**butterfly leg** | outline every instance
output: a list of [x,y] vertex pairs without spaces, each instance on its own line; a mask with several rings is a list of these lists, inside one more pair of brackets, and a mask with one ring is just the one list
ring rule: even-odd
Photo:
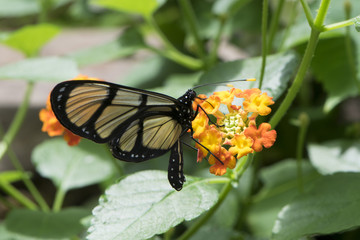
[[183,173],[183,153],[181,143],[179,139],[176,144],[172,147],[170,155],[168,170],[168,179],[170,184],[175,190],[180,191],[185,181],[185,177]]
[[206,150],[213,156],[223,165],[225,164],[215,155],[206,147],[194,138],[193,137],[191,134],[191,139],[193,140],[202,147]]
[[199,109],[203,110],[203,111],[206,115],[211,123],[215,125],[215,126],[219,128],[219,127],[223,127],[223,125],[219,125],[211,120],[211,119],[207,113],[203,108],[204,107],[202,107],[198,104],[195,112],[194,117],[195,118],[199,112]]

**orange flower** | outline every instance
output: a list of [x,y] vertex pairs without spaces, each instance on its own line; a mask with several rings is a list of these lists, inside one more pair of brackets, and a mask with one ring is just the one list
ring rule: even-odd
[[213,95],[212,95],[201,104],[201,106],[207,114],[215,114],[218,110],[220,106],[220,97]]
[[[261,124],[258,130],[256,127],[256,119],[258,115],[265,115],[269,114],[271,110],[268,106],[274,103],[271,98],[265,93],[261,93],[261,90],[256,88],[243,90],[233,88],[228,91],[224,91],[216,92],[203,102],[198,101],[207,114],[201,111],[195,118],[192,123],[194,133],[193,137],[197,139],[204,147],[197,144],[198,152],[197,161],[199,162],[209,154],[208,149],[213,154],[209,156],[210,172],[216,175],[221,175],[226,174],[227,168],[231,169],[235,167],[237,159],[255,151],[261,151],[262,146],[268,147],[272,146],[276,138],[276,130],[269,131],[271,128],[270,124],[266,123]],[[234,97],[243,98],[243,106],[237,106],[232,104]],[[219,111],[221,103],[227,106],[229,113],[224,114]],[[212,115],[217,118],[217,125],[209,121],[208,115]]]
[[211,156],[210,155],[209,162],[211,164],[213,165],[209,168],[210,173],[214,174],[218,176],[221,176],[225,174],[227,170],[227,168],[232,169],[235,167],[236,163],[236,161],[234,157],[231,153],[224,148],[222,147],[220,152],[217,156],[223,163],[222,165],[215,157]]
[[253,88],[251,89],[247,89],[243,91],[241,90],[235,90],[235,96],[239,98],[241,98],[250,99],[250,98],[253,94],[258,95],[260,95],[261,91],[261,90],[257,88]]
[[262,116],[266,116],[267,115],[271,112],[271,108],[267,107],[270,105],[274,104],[274,101],[272,101],[272,97],[270,97],[266,94],[268,93],[259,94],[255,93],[256,94],[251,94],[250,97],[245,98],[243,105],[244,109],[248,111],[249,112],[258,113]]
[[42,130],[43,132],[47,132],[50,137],[64,135],[64,139],[67,141],[68,145],[72,146],[77,145],[80,141],[81,137],[74,134],[70,131],[65,128],[61,124],[57,119],[51,107],[50,99],[50,95],[49,95],[47,100],[46,107],[45,109],[41,109],[39,115],[40,120],[43,122]]
[[253,143],[252,139],[245,136],[244,133],[240,133],[242,134],[237,134],[232,138],[231,142],[233,146],[229,148],[229,152],[235,156],[236,154],[237,159],[238,159],[248,154],[253,152],[253,149],[251,148],[253,144]]
[[62,135],[64,131],[64,127],[58,121],[54,114],[54,113],[51,108],[50,98],[50,94],[47,99],[46,106],[46,108],[45,109],[41,109],[39,115],[40,120],[43,122],[42,131],[44,132],[48,132],[48,135],[52,137]]
[[[65,140],[68,144],[69,146],[73,146],[79,144],[81,137],[72,133],[72,132],[67,129],[61,125],[61,124],[56,117],[51,107],[50,98],[50,93],[47,99],[46,105],[46,109],[41,109],[39,115],[40,120],[44,123],[41,130],[44,132],[47,132],[50,137],[63,135],[63,136]],[[72,79],[75,80],[101,80],[97,78],[89,78],[88,76],[82,75],[81,74],[76,77]]]
[[231,91],[224,91],[214,92],[215,97],[216,96],[219,96],[221,104],[230,105],[231,105],[232,102],[234,98],[233,90],[229,90]]
[[253,125],[247,128],[244,132],[245,136],[249,137],[250,138],[254,140],[252,147],[256,152],[262,151],[263,147],[268,148],[272,146],[276,140],[277,134],[275,130],[270,130],[272,126],[268,123],[261,123],[258,129]]
[[208,155],[208,151],[201,146],[197,143],[196,142],[195,147],[198,148],[197,157],[197,162],[201,162],[203,158],[207,156]]
[[209,127],[208,122],[209,120],[205,113],[201,111],[202,112],[199,112],[197,116],[192,122],[192,127],[194,132],[193,135],[194,138],[198,138],[201,133],[205,131],[205,129]]
[[222,140],[221,132],[217,131],[217,129],[213,126],[215,125],[211,125],[208,130],[199,135],[198,139],[200,140],[200,143],[207,147],[208,150],[215,154],[220,151]]

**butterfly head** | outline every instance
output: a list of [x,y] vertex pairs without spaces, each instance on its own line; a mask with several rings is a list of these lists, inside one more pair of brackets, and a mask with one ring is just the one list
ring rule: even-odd
[[187,105],[192,105],[192,103],[196,97],[196,95],[197,95],[195,91],[191,89],[189,89],[184,95],[179,98],[178,99],[180,103]]

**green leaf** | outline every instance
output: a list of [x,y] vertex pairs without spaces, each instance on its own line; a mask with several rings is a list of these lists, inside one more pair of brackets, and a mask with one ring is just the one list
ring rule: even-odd
[[44,177],[50,178],[56,186],[66,191],[67,190],[86,186],[100,182],[110,177],[113,173],[113,166],[110,160],[110,154],[104,147],[104,145],[96,144],[87,140],[82,139],[79,145],[71,147],[62,139],[59,138],[46,141],[37,146],[32,153],[32,160],[38,172]]
[[135,28],[130,28],[122,33],[120,37],[113,41],[100,45],[90,48],[69,54],[68,56],[77,62],[81,66],[93,64],[97,64],[107,62],[119,58],[128,56],[134,53],[138,50],[145,47],[145,44],[141,35]]
[[[294,52],[287,52],[268,56],[263,85],[261,90],[267,92],[269,96],[273,97],[275,100],[280,97],[282,93],[286,90],[287,84],[293,75],[298,66],[298,59]],[[204,74],[200,79],[200,83],[215,83],[225,81],[249,78],[260,78],[260,72],[261,60],[260,56],[255,58],[251,58],[244,60],[240,60],[229,62],[219,64],[209,71]],[[231,84],[240,89],[247,89],[255,87],[258,87],[258,80],[254,82],[235,82]],[[210,92],[217,90],[220,90],[221,87],[211,87]]]
[[[260,175],[264,186],[258,194],[254,196],[252,205],[249,211],[247,220],[250,228],[255,236],[267,238],[271,236],[272,229],[278,214],[282,208],[299,194],[297,174],[297,165],[295,160],[287,159],[289,160],[284,160],[276,164],[261,170]],[[302,170],[303,172],[303,182],[306,189],[311,185],[313,180],[318,177],[318,175],[308,162],[303,162]]]
[[341,101],[351,96],[355,96],[358,92],[351,70],[348,56],[346,51],[345,40],[344,38],[335,38],[320,41],[315,53],[315,55],[312,64],[312,69],[318,80],[322,83],[323,87],[328,94],[328,96],[324,108],[325,112],[329,112]]
[[10,183],[18,181],[23,179],[23,175],[24,173],[20,171],[7,171],[0,173],[0,184],[3,183]]
[[89,231],[88,240],[99,239],[105,240],[110,239],[146,239],[151,237],[156,234],[160,234],[177,225],[183,221],[195,218],[207,210],[215,204],[218,198],[218,192],[203,181],[196,180],[187,176],[187,181],[181,191],[177,192],[171,188],[168,182],[166,172],[158,171],[142,171],[124,178],[123,180],[107,189],[104,196],[100,200],[100,205],[93,210],[94,217]]
[[338,173],[330,176],[325,176],[314,182],[311,190],[295,199],[295,200],[284,207],[279,214],[273,230],[273,239],[278,240],[298,239],[303,236],[335,233],[336,232],[343,231],[360,226],[360,193],[359,189],[360,181],[360,173]]
[[56,35],[60,32],[60,28],[54,25],[48,24],[41,24],[37,25],[29,25],[22,28],[14,32],[8,36],[8,38],[1,42],[7,45],[20,51],[29,57],[31,56],[35,56],[43,46],[45,44]]
[[46,58],[37,58],[27,59],[13,63],[0,67],[0,79],[22,79],[32,81],[53,81],[55,82],[62,81],[76,77],[80,73],[74,61],[69,59],[57,57],[48,57]]
[[334,140],[336,141],[332,141],[320,144],[309,144],[308,148],[309,154],[310,159],[312,164],[320,173],[324,175],[331,174],[338,172],[360,172],[360,141]]
[[6,227],[4,223],[3,223],[1,224],[0,225],[0,235],[2,239],[7,240],[48,240],[44,238],[42,238],[40,239],[36,237],[25,236],[20,234],[9,231]]
[[151,16],[153,12],[164,3],[164,0],[145,0],[147,1],[141,0],[92,0],[91,3],[106,8],[114,10],[126,12],[131,13],[139,14],[145,17]]
[[90,211],[88,210],[77,208],[69,208],[56,213],[52,212],[47,212],[33,211],[25,209],[16,209],[10,212],[5,220],[5,225],[7,230],[14,233],[31,237],[38,239],[45,239],[49,238],[54,239],[60,239],[73,236],[81,233],[83,227],[80,222],[80,220],[90,214]]

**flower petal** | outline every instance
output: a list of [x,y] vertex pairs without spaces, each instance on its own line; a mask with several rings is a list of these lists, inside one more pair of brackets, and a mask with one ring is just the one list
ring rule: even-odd
[[254,125],[249,126],[244,132],[245,135],[250,138],[254,140],[252,148],[257,152],[258,152],[262,151],[263,147],[268,148],[272,146],[276,140],[277,134],[275,130],[270,130],[272,126],[268,123],[263,123],[259,126],[258,130]]

